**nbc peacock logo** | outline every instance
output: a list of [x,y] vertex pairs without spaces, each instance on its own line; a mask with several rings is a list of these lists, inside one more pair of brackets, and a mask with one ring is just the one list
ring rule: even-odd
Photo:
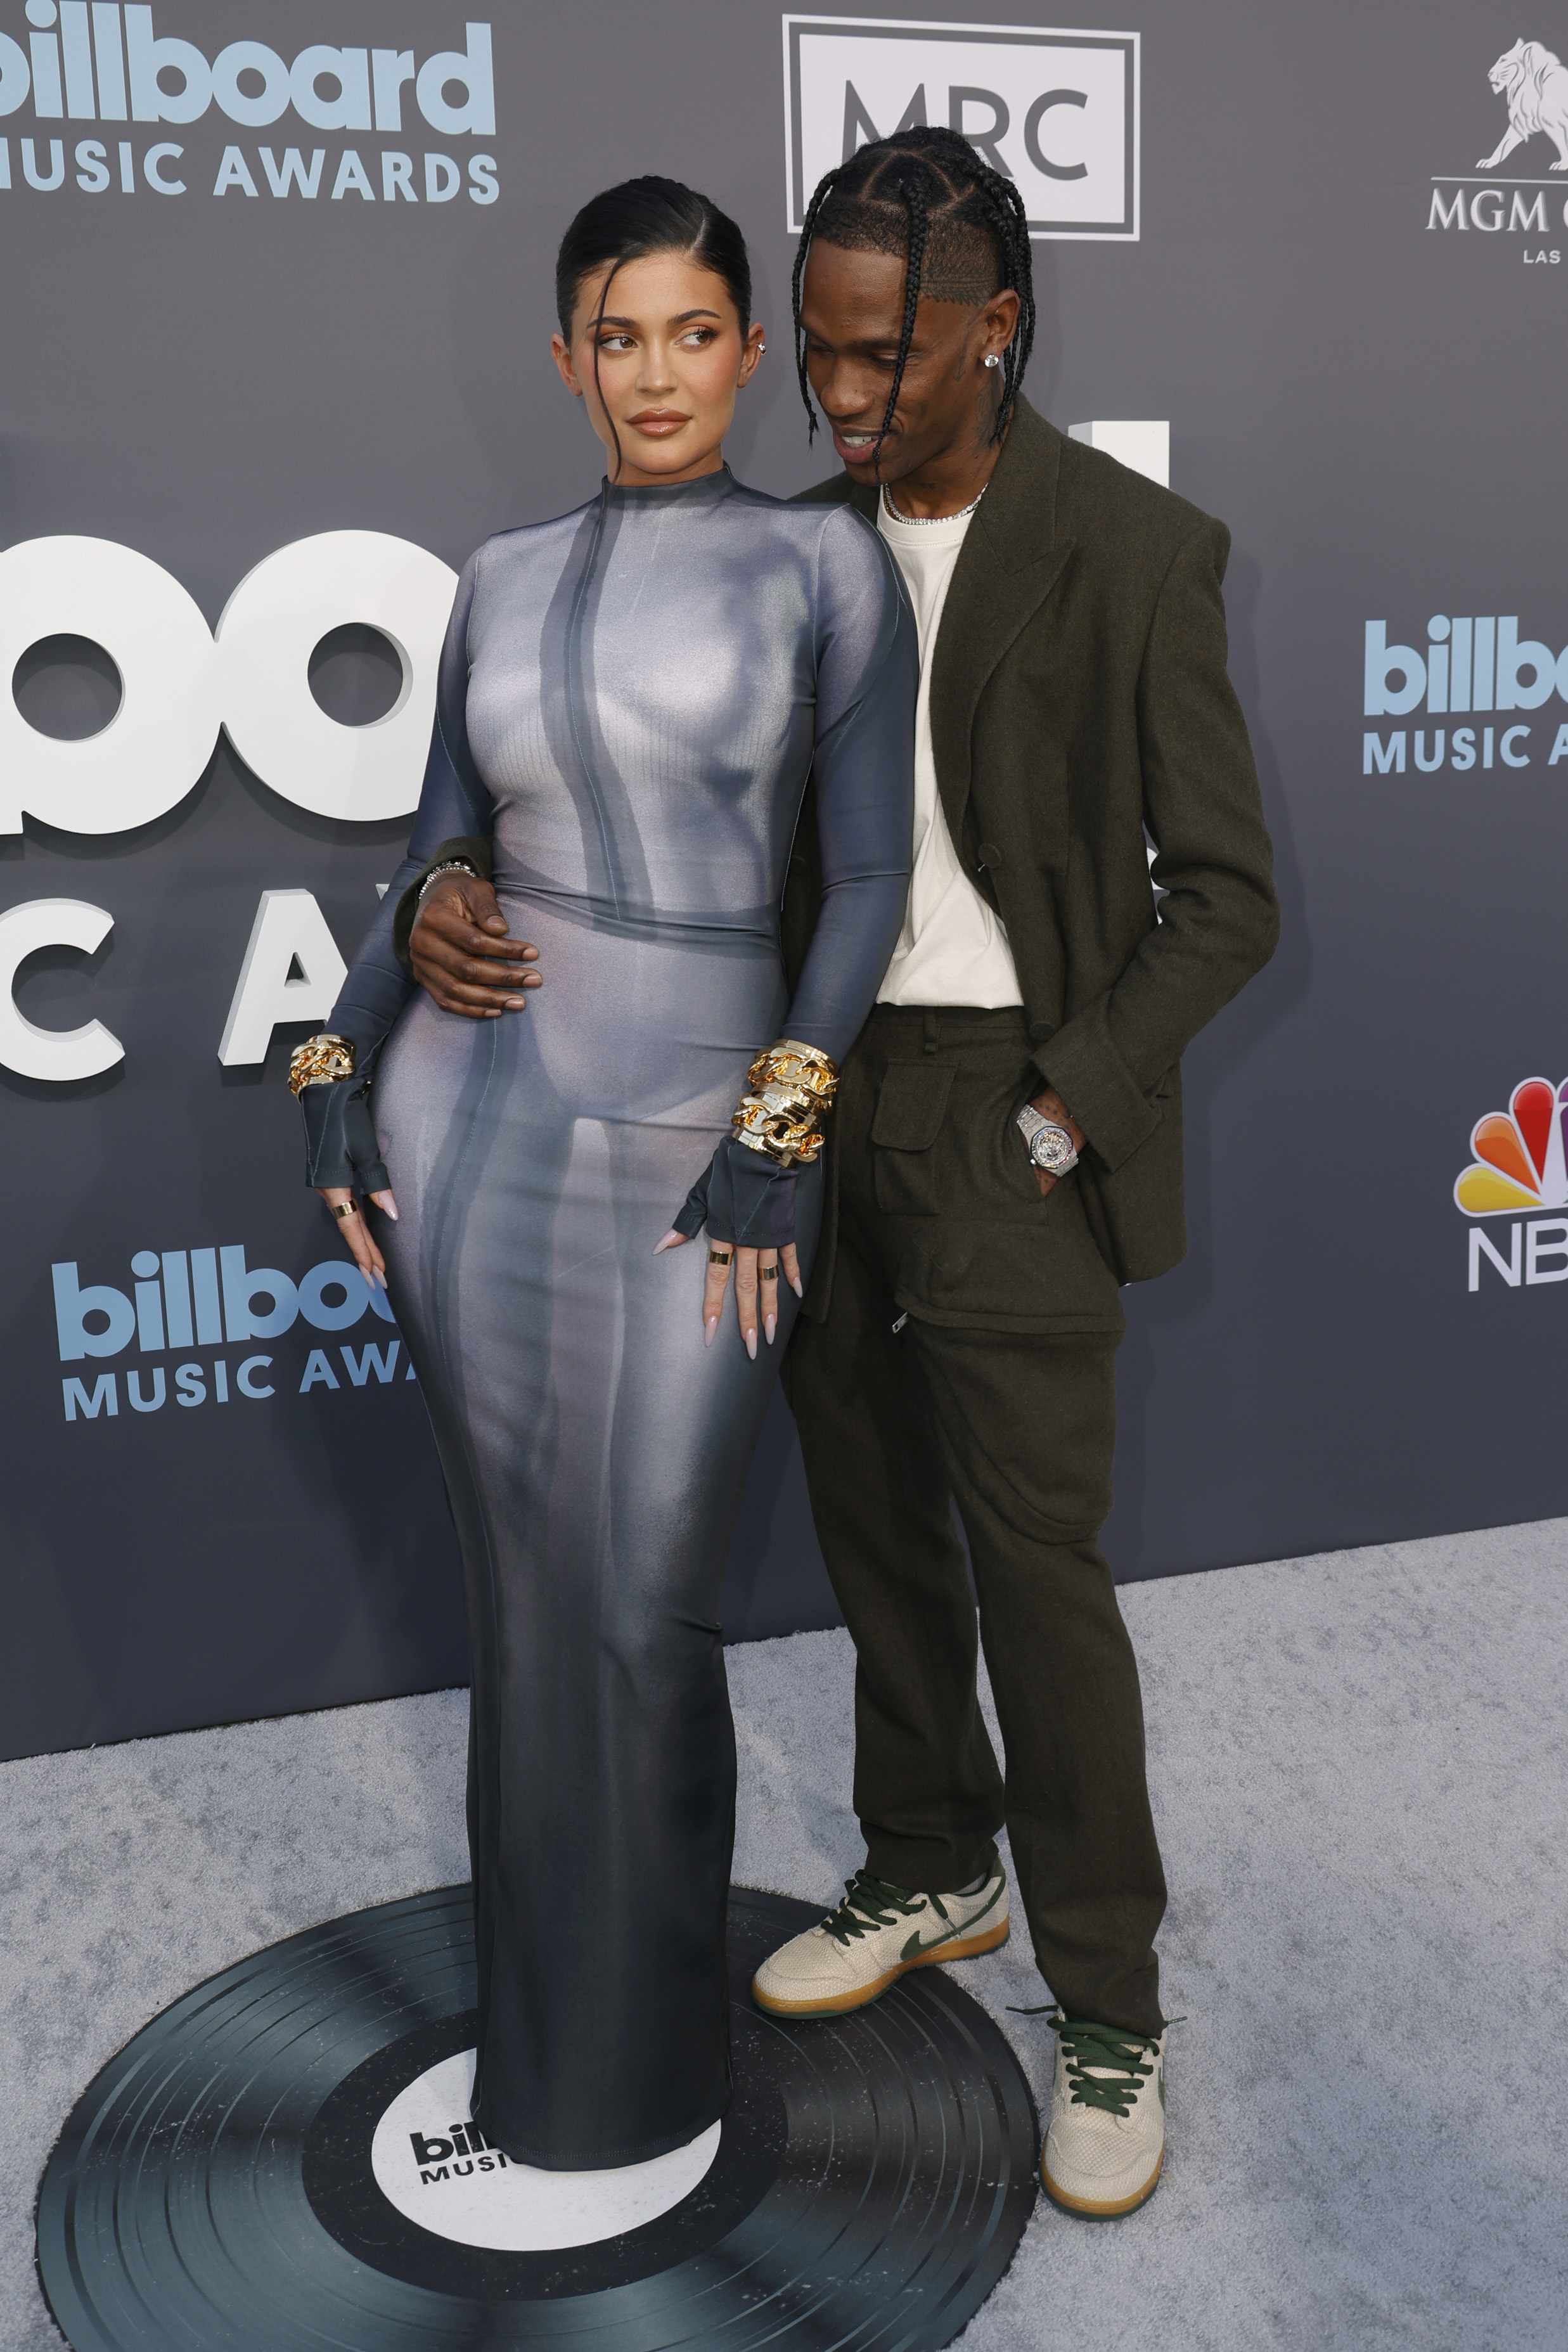
[[1565,1159],[1563,1107],[1568,1105],[1568,1080],[1559,1087],[1540,1077],[1528,1078],[1513,1089],[1508,1111],[1489,1113],[1478,1121],[1470,1136],[1474,1162],[1463,1171],[1455,1183],[1455,1203],[1469,1216],[1558,1209],[1568,1203],[1568,1162]]
[[1477,1121],[1471,1135],[1472,1163],[1458,1176],[1453,1192],[1457,1207],[1471,1221],[1511,1218],[1506,1229],[1472,1223],[1468,1234],[1468,1290],[1479,1290],[1483,1265],[1511,1290],[1568,1280],[1568,1079],[1559,1086],[1535,1076],[1514,1087],[1506,1112],[1491,1112]]

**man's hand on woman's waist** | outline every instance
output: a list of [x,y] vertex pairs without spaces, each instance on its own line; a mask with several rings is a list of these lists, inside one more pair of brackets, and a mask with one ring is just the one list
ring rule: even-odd
[[518,969],[537,961],[537,947],[510,937],[491,882],[456,871],[437,877],[425,894],[410,935],[408,953],[416,977],[440,1009],[479,1020],[525,1006],[523,992],[542,984],[538,971]]

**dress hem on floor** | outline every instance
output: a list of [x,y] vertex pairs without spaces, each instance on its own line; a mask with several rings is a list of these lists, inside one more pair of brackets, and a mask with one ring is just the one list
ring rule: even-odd
[[686,2146],[721,2121],[732,2102],[730,2095],[694,2123],[684,2126],[672,2134],[630,2147],[614,2147],[576,2154],[531,2149],[522,2143],[513,2144],[497,2135],[482,2113],[475,2116],[489,2147],[498,2149],[510,2161],[542,2170],[563,2173],[619,2169],[652,2161]]

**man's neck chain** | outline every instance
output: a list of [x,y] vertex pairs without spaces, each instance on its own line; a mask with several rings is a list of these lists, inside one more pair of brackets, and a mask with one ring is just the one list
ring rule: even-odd
[[912,527],[921,527],[967,519],[973,514],[984,494],[984,488],[968,506],[954,514],[928,517],[906,515],[892,501],[889,486],[884,484],[882,489],[883,501],[887,512],[901,524]]

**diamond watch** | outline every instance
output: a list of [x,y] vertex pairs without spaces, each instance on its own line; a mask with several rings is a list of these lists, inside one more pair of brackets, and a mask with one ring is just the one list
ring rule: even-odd
[[1046,1118],[1028,1102],[1016,1113],[1016,1124],[1025,1139],[1032,1163],[1040,1171],[1059,1178],[1070,1172],[1078,1164],[1079,1153],[1067,1129]]

